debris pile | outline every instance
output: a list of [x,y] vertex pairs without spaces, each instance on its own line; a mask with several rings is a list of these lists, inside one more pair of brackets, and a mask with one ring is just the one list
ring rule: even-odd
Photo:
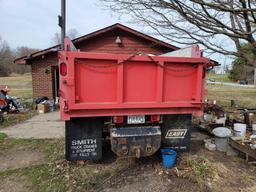
[[226,112],[219,106],[214,102],[205,102],[204,116],[200,123],[200,128],[214,135],[214,139],[208,139],[204,140],[205,144],[205,148],[211,151],[215,151],[216,150],[220,151],[225,152],[229,155],[234,155],[239,153],[245,154],[247,162],[251,158],[256,159],[256,109],[237,109],[231,112]]
[[42,97],[38,98],[35,100],[36,108],[39,114],[40,113],[44,113],[53,112],[55,109],[55,102],[52,98],[51,101],[49,98],[45,97]]
[[216,104],[216,101],[212,101],[214,102],[205,102],[204,107],[204,114],[202,119],[200,119],[199,124],[201,129],[207,131],[208,133],[212,133],[212,130],[217,127],[222,127],[226,125],[227,118],[227,114],[225,113],[224,109]]

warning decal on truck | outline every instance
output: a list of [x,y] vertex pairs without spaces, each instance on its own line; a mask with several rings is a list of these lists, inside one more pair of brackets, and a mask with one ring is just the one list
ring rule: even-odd
[[167,133],[165,137],[167,139],[184,139],[185,135],[186,137],[187,129],[169,129],[167,132]]

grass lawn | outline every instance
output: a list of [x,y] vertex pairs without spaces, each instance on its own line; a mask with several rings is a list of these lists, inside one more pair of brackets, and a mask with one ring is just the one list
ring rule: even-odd
[[217,103],[226,108],[230,108],[231,104],[231,100],[234,100],[237,106],[239,107],[252,108],[256,108],[256,88],[251,88],[235,87],[237,88],[232,87],[215,85],[208,85],[207,87],[208,91],[208,94],[207,98],[211,100],[215,100],[218,102]]
[[6,127],[14,125],[25,121],[33,117],[36,113],[35,111],[29,110],[28,111],[20,113],[10,114],[4,114],[4,122],[0,123],[0,129],[2,128],[6,128]]
[[206,77],[206,79],[212,79],[216,81],[217,82],[231,82],[233,81],[228,78],[228,74],[220,74],[208,73]]
[[7,178],[19,178],[28,189],[28,191],[48,192],[57,191],[61,192],[64,191],[85,191],[95,189],[100,189],[102,184],[106,179],[110,178],[118,173],[121,173],[129,168],[130,164],[125,160],[120,159],[110,164],[106,164],[101,162],[89,162],[84,165],[79,165],[75,163],[70,163],[64,160],[64,139],[11,139],[0,133],[0,155],[6,153],[12,153],[18,151],[32,151],[44,153],[45,162],[38,165],[33,165],[15,169],[0,171],[0,180],[4,180]]
[[30,73],[27,73],[23,75],[12,75],[8,77],[0,77],[0,87],[6,86],[7,84],[10,89],[11,90],[9,94],[12,96],[21,97],[19,98],[27,99],[31,99],[32,97],[32,78]]
[[[27,74],[21,75],[14,74],[8,77],[0,77],[0,88],[1,88],[6,85],[10,88],[9,96],[13,96],[18,97],[24,99],[24,101],[27,105],[28,109],[31,105],[32,101],[32,78],[30,73],[25,73]],[[14,114],[8,114],[4,115],[5,121],[2,123],[0,123],[0,128],[4,128],[24,121],[32,117],[35,113],[32,111],[27,111],[29,112]]]
[[[214,182],[219,180],[227,182],[233,180],[228,177],[246,177],[252,183],[256,178],[254,170],[246,172],[243,175],[237,174],[237,166],[244,163],[242,160],[232,159],[234,157],[228,157],[228,162],[223,162],[217,158],[224,155],[207,152],[207,154],[180,154],[176,165],[180,176],[170,175],[164,172],[169,170],[163,170],[159,160],[152,161],[150,158],[142,160],[131,160],[123,158],[114,159],[110,162],[105,160],[101,161],[89,161],[82,164],[76,163],[71,163],[64,160],[64,139],[12,139],[0,134],[0,157],[7,153],[18,153],[20,151],[31,151],[43,153],[45,159],[43,163],[19,168],[0,171],[0,187],[1,181],[10,183],[17,186],[17,190],[22,191],[50,192],[77,191],[100,191],[106,187],[112,186],[120,188],[115,190],[106,190],[109,191],[120,191],[123,185],[129,185],[129,182],[138,182],[135,186],[131,184],[135,188],[139,186],[139,181],[147,178],[147,174],[150,174],[150,178],[148,178],[148,182],[153,182],[154,179],[161,179],[164,183],[168,184],[168,179],[174,180],[169,189],[180,187],[181,183],[185,183],[190,181],[193,186],[196,186],[197,191],[209,191],[203,188],[208,181]],[[224,176],[230,174],[225,172],[228,169],[225,167],[231,163],[235,165],[235,173],[231,172],[231,176]],[[190,191],[190,187],[184,187],[185,191]],[[15,157],[19,160],[19,155]],[[171,173],[175,174],[172,169]],[[6,189],[6,184],[3,188]],[[224,171],[222,170],[224,166]]]

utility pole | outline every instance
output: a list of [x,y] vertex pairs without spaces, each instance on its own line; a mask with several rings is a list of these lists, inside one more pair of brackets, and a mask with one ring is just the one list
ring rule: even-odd
[[59,14],[58,19],[58,24],[61,28],[61,37],[62,47],[60,48],[64,49],[64,39],[66,35],[66,0],[61,0],[61,17]]

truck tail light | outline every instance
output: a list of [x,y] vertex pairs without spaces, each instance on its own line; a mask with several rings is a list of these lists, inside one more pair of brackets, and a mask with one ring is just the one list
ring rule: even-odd
[[113,123],[118,124],[122,124],[124,121],[124,117],[122,116],[114,116],[113,119]]
[[60,73],[62,76],[66,76],[67,74],[67,67],[66,63],[61,63],[60,66]]
[[151,115],[150,118],[151,123],[155,123],[160,121],[160,115]]

